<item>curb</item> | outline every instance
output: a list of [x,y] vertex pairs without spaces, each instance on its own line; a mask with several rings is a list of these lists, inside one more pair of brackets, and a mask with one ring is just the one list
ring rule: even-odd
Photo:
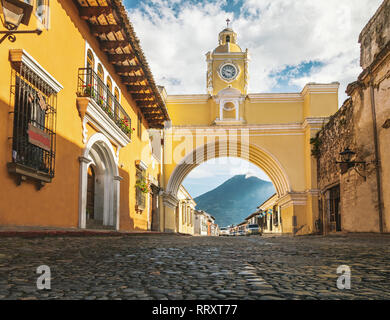
[[6,231],[0,231],[0,238],[16,237],[29,238],[57,237],[113,237],[136,236],[141,236],[164,235],[169,235],[169,233],[155,232],[133,232],[101,231],[81,231],[77,230],[73,231],[55,230],[35,231],[28,231],[8,230]]

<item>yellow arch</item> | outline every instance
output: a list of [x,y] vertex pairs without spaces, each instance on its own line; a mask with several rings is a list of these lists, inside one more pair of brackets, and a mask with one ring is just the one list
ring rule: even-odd
[[277,193],[278,197],[281,197],[291,191],[291,188],[289,180],[282,166],[279,162],[272,154],[256,145],[252,144],[247,144],[237,143],[237,145],[239,152],[233,154],[229,150],[229,148],[221,148],[219,147],[222,142],[224,146],[228,146],[226,140],[218,143],[213,142],[197,148],[187,154],[174,169],[170,177],[167,185],[166,192],[176,197],[180,186],[187,175],[195,168],[206,161],[214,158],[225,157],[236,157],[245,159],[262,169],[266,173],[273,183]]

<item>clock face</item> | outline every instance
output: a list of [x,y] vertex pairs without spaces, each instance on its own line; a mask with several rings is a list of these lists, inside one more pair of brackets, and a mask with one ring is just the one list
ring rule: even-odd
[[226,80],[230,80],[234,79],[237,75],[237,68],[232,64],[226,64],[222,66],[221,70],[221,74],[222,78]]

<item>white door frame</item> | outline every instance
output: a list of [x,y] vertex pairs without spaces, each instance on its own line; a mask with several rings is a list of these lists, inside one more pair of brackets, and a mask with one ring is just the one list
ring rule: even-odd
[[97,148],[102,151],[100,157],[107,171],[104,177],[104,209],[103,220],[105,224],[115,225],[115,229],[119,230],[120,187],[120,181],[123,179],[119,176],[118,167],[118,159],[110,142],[102,133],[97,133],[90,137],[87,143],[82,155],[79,159],[80,163],[79,213],[79,226],[82,230],[86,228],[86,214],[87,192],[88,170],[89,166],[94,162],[94,160],[90,152],[93,147],[97,144]]

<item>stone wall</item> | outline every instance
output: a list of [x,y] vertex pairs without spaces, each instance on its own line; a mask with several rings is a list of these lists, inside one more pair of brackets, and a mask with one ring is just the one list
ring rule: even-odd
[[[329,189],[335,186],[340,186],[340,196],[339,211],[341,215],[341,230],[349,232],[390,232],[390,80],[390,0],[385,0],[366,26],[361,32],[359,40],[361,44],[361,65],[363,69],[357,80],[348,86],[347,93],[350,97],[317,135],[313,142],[313,153],[317,158],[318,175],[317,180],[320,193],[320,212],[325,232],[330,230],[329,214],[330,210]],[[348,167],[335,163],[342,160],[339,153],[348,147],[357,154],[350,160],[357,162],[365,162],[365,165],[359,165]]]
[[361,45],[361,55],[360,64],[364,70],[373,62],[376,56],[384,47],[390,40],[390,0],[385,0],[378,9],[374,16],[370,20],[367,24],[363,29],[359,37],[359,42]]
[[[318,173],[318,183],[321,188],[322,189],[339,181],[340,175],[340,166],[336,162],[340,158],[339,153],[347,147],[351,149],[356,149],[355,138],[353,134],[354,128],[352,98],[346,100],[343,105],[336,114],[331,117],[329,121],[322,130],[318,132],[317,137],[319,146],[317,150],[313,150],[317,157]],[[314,140],[312,144],[316,143]]]

